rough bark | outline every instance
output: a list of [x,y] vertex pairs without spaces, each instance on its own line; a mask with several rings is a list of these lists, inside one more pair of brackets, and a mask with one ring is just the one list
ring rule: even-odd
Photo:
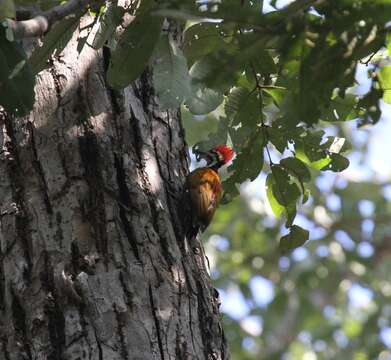
[[218,296],[207,274],[199,247],[193,243],[186,252],[181,222],[183,211],[180,203],[183,182],[188,170],[187,155],[179,111],[161,111],[157,105],[150,79],[150,69],[141,78],[123,91],[115,91],[106,86],[105,73],[110,54],[109,50],[96,51],[85,45],[80,55],[76,49],[79,33],[75,32],[72,40],[61,55],[52,59],[50,67],[37,76],[35,108],[27,118],[13,118],[2,112],[0,125],[0,359],[133,359],[227,359],[228,355],[218,312]]

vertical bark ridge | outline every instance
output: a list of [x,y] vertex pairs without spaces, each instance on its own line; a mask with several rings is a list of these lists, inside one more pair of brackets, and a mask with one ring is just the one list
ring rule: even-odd
[[31,351],[30,343],[28,339],[26,320],[26,313],[20,302],[19,297],[12,292],[12,314],[13,326],[15,333],[15,340],[19,343],[20,353],[28,359],[31,360],[33,359]]
[[164,355],[165,351],[163,346],[162,337],[160,326],[160,322],[156,312],[157,312],[157,309],[155,305],[153,297],[153,293],[151,285],[149,285],[149,298],[153,317],[156,331],[157,338],[160,354],[161,360],[165,360],[165,356]]
[[[119,200],[123,204],[128,208],[131,206],[130,200],[131,196],[127,187],[122,161],[121,162],[116,154],[114,157],[114,163],[116,171],[116,176],[119,189]],[[121,222],[127,238],[135,257],[137,261],[141,261],[140,255],[138,250],[138,246],[135,240],[136,238],[135,234],[126,216],[126,210],[120,205],[119,213]]]
[[100,153],[100,149],[98,145],[96,135],[91,131],[87,130],[85,134],[79,137],[79,143],[80,155],[85,171],[85,177],[89,186],[88,211],[87,215],[94,230],[95,245],[97,250],[104,258],[105,263],[107,266],[108,258],[108,240],[105,225],[106,221],[105,206],[104,182],[102,176],[102,159]]
[[[45,290],[47,295],[43,307],[43,312],[47,318],[48,333],[51,346],[51,351],[48,356],[49,359],[58,360],[62,359],[62,354],[65,344],[65,319],[61,308],[60,297],[58,291],[55,286],[54,271],[50,256],[46,251],[43,251],[44,263],[42,270],[39,274],[42,286]],[[32,333],[34,333],[34,325],[38,327],[42,324],[42,318],[36,317],[33,321]]]
[[[4,120],[7,137],[10,141],[6,144],[8,155],[3,164],[6,165],[6,172],[10,187],[9,199],[13,202],[6,205],[13,206],[15,210],[10,214],[13,218],[14,224],[14,234],[17,236],[8,243],[13,244],[17,242],[23,252],[25,262],[25,266],[22,274],[24,281],[29,282],[31,278],[32,258],[31,239],[29,239],[28,219],[27,218],[28,215],[25,202],[25,185],[23,179],[23,171],[20,165],[20,160],[17,140],[13,123],[14,119],[10,116],[5,115],[3,118]],[[4,239],[6,247],[7,245],[7,239]],[[7,270],[4,267],[4,272]]]
[[34,125],[29,121],[26,125],[29,132],[29,136],[31,141],[32,159],[33,159],[32,164],[35,171],[40,181],[39,180],[40,185],[40,189],[43,195],[44,205],[45,203],[47,213],[52,216],[53,211],[50,199],[48,193],[47,184],[41,163],[38,156],[35,142],[34,129]]

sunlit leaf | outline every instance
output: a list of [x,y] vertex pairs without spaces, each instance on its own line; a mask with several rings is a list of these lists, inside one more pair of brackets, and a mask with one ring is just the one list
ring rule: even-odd
[[302,246],[309,238],[309,231],[304,229],[299,226],[295,225],[291,226],[289,234],[286,235],[280,238],[280,247],[281,251],[286,252],[292,251],[293,250],[298,247]]
[[112,37],[117,27],[120,23],[124,14],[125,10],[123,7],[118,6],[113,3],[109,3],[109,5],[106,10],[106,11],[100,19],[99,22],[99,27],[95,35],[92,45],[93,48],[98,49],[104,46],[107,41]]
[[320,170],[324,168],[329,164],[331,160],[329,156],[329,155],[324,152],[320,153],[324,156],[316,160],[312,161],[302,149],[303,148],[297,148],[296,151],[296,157],[308,165],[312,168],[318,170]]
[[329,170],[336,172],[340,172],[346,169],[349,165],[349,160],[343,156],[339,154],[335,153],[331,153],[330,156],[331,161],[325,166],[321,169],[322,171]]
[[282,88],[263,88],[262,91],[272,97],[272,98],[277,106],[280,106],[283,102],[284,99],[287,92],[287,90]]
[[[282,205],[286,219],[286,226],[291,226],[296,215],[296,203],[300,196],[300,190],[297,185],[292,179],[287,171],[279,165],[272,165],[271,170],[273,171],[269,175],[269,179],[267,193],[269,201],[274,213],[280,215],[281,211],[280,207]],[[276,205],[277,202],[280,206]]]
[[384,93],[383,94],[383,100],[387,103],[391,104],[391,65],[389,65],[381,68],[379,72],[379,81],[382,89]]
[[301,182],[309,182],[311,179],[311,175],[306,165],[301,161],[297,158],[293,157],[288,157],[290,158],[285,158],[280,161],[280,165],[282,166],[293,175],[298,178]]
[[354,338],[360,335],[360,334],[362,330],[362,325],[360,321],[356,319],[353,318],[349,318],[345,320],[342,326],[342,330],[343,329],[345,334],[350,338]]
[[277,200],[274,195],[273,188],[273,186],[276,186],[276,184],[272,173],[269,173],[266,180],[266,191],[268,200],[271,208],[275,216],[278,218],[280,217],[284,210],[284,206],[281,205]]

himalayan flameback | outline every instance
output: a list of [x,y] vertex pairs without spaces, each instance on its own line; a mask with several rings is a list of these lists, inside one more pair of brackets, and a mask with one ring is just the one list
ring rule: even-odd
[[190,206],[190,216],[187,233],[187,240],[194,239],[200,231],[203,232],[207,227],[211,221],[218,205],[221,199],[223,193],[220,176],[218,170],[230,161],[234,155],[234,151],[226,145],[219,145],[207,152],[197,152],[197,160],[205,159],[208,164],[204,167],[198,168],[191,172],[187,177],[185,186],[187,197],[187,201]]

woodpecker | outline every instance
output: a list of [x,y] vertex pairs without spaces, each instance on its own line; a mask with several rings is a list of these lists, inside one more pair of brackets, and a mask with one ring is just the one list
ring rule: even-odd
[[204,167],[198,168],[191,172],[187,177],[185,187],[187,195],[187,199],[190,204],[190,220],[188,225],[187,238],[189,240],[194,239],[199,233],[204,231],[210,223],[222,196],[222,188],[220,176],[218,170],[230,161],[234,155],[234,151],[226,145],[219,145],[207,152],[197,152],[197,160],[205,159],[208,164]]

